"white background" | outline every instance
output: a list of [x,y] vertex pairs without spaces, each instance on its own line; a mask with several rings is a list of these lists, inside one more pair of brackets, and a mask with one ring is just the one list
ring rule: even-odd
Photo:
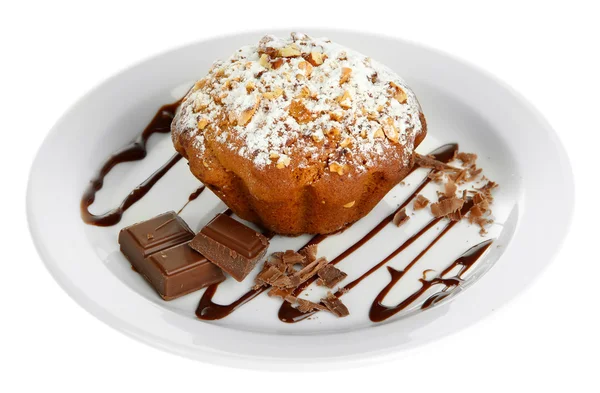
[[[87,2],[77,1],[2,2],[0,8],[0,114],[2,186],[0,196],[4,209],[0,231],[1,300],[0,316],[0,391],[59,391],[63,392],[152,391],[172,392],[207,389],[333,391],[354,387],[361,390],[494,392],[519,391],[598,391],[600,336],[598,283],[600,276],[597,221],[598,207],[600,80],[599,41],[600,25],[593,1],[423,1],[337,1],[192,1],[187,4],[171,0],[138,2],[120,1]],[[571,232],[555,262],[524,294],[480,323],[452,336],[372,366],[329,373],[297,374],[236,370],[195,362],[156,350],[116,332],[84,311],[63,292],[44,269],[29,237],[25,216],[25,192],[29,166],[47,131],[70,105],[93,86],[127,66],[172,47],[216,35],[248,29],[293,28],[301,26],[348,28],[394,35],[449,52],[492,72],[528,98],[547,118],[561,138],[569,154],[576,181],[576,207]]]

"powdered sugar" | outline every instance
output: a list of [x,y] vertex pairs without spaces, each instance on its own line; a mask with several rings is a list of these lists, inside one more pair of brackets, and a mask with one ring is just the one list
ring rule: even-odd
[[[216,62],[208,73],[188,94],[176,115],[174,132],[191,132],[196,147],[203,151],[204,134],[212,133],[215,140],[251,160],[259,168],[274,165],[281,168],[293,164],[302,167],[312,159],[326,159],[363,170],[392,154],[406,161],[412,153],[414,136],[421,131],[420,107],[414,94],[400,77],[386,67],[363,55],[323,38],[313,39],[303,34],[293,33],[290,38],[264,37],[257,45],[240,48],[229,60]],[[398,156],[402,151],[407,152],[406,156]]]

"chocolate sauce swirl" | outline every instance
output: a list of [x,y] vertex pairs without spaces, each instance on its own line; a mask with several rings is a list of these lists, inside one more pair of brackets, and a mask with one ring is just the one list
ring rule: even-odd
[[[428,308],[452,294],[447,289],[456,288],[463,282],[462,277],[469,268],[474,265],[490,246],[493,240],[487,240],[472,247],[464,253],[439,275],[431,280],[420,279],[421,287],[401,302],[395,306],[389,307],[382,304],[382,301],[389,292],[401,279],[404,275],[447,231],[451,229],[456,222],[451,222],[444,229],[404,270],[400,271],[388,266],[388,270],[391,276],[390,282],[382,289],[373,302],[369,314],[369,318],[374,322],[380,322],[392,316],[405,309],[412,304],[431,288],[440,284],[446,286],[443,290],[432,295],[422,304],[421,308],[424,309]],[[461,270],[456,276],[448,278],[443,277],[457,265],[461,265]]]
[[145,129],[135,140],[112,155],[107,159],[98,172],[92,179],[84,192],[80,203],[81,217],[85,223],[100,226],[111,226],[117,224],[121,219],[124,212],[132,205],[144,197],[153,186],[182,158],[177,152],[169,161],[156,171],[147,179],[139,185],[116,207],[101,215],[95,215],[89,212],[89,208],[95,200],[96,194],[103,186],[104,179],[113,168],[120,163],[143,160],[147,154],[147,141],[153,134],[170,132],[170,126],[181,100],[176,102],[162,106]]

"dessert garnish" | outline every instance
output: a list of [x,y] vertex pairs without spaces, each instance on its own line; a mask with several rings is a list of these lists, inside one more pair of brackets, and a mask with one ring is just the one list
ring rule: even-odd
[[225,214],[219,214],[208,223],[193,239],[190,243],[191,247],[202,254],[212,262],[238,281],[242,281],[254,268],[260,259],[264,256],[270,242],[266,237]]
[[329,264],[324,266],[321,270],[319,270],[317,274],[320,277],[317,281],[317,285],[324,286],[332,288],[347,277],[347,274],[339,269],[332,265]]
[[189,247],[188,243],[194,235],[185,222],[173,212],[168,212],[146,221],[132,225],[121,230],[119,240],[121,250],[130,262],[133,268],[147,280],[164,300],[170,300],[211,285],[224,281],[225,277],[221,269],[211,263],[203,256]]
[[406,213],[405,209],[402,209],[395,214],[393,218],[393,222],[396,226],[400,226],[409,220],[410,218]]
[[413,203],[413,210],[417,211],[423,209],[428,206],[430,202],[427,198],[420,194],[418,194]]

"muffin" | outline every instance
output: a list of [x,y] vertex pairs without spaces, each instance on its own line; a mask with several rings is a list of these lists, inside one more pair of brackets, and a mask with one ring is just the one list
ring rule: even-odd
[[413,164],[414,150],[426,136],[426,123],[416,96],[399,76],[385,66],[368,57],[323,38],[314,39],[304,34],[292,33],[289,39],[266,35],[255,45],[243,47],[227,60],[215,62],[205,77],[197,82],[184,98],[172,123],[172,138],[176,150],[189,161],[191,172],[228,205],[236,215],[276,233],[287,235],[332,233],[363,217],[397,184],[410,172]]

